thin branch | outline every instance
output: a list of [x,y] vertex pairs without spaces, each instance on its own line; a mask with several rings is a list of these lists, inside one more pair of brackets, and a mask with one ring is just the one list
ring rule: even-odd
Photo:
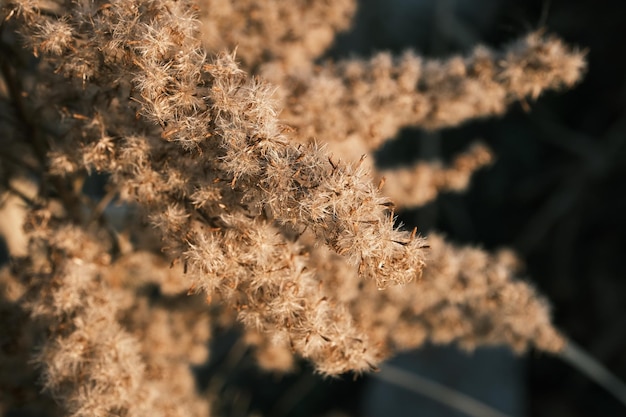
[[603,365],[599,361],[594,358],[582,348],[569,339],[564,349],[559,353],[559,357],[565,361],[612,394],[617,400],[626,405],[626,384],[618,378]]
[[388,364],[384,364],[380,366],[380,372],[372,375],[384,381],[429,398],[451,408],[455,409],[471,417],[511,417],[467,395],[438,383],[418,375]]

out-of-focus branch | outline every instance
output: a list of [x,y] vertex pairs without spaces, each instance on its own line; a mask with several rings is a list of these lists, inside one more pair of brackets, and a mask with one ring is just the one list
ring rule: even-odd
[[[579,81],[586,67],[584,53],[565,45],[559,39],[534,32],[498,51],[479,46],[466,57],[457,56],[444,60],[425,60],[410,51],[397,58],[383,52],[368,60],[353,59],[324,64],[309,72],[290,74],[267,74],[270,78],[282,85],[282,118],[296,129],[298,137],[304,142],[312,138],[325,138],[329,141],[356,140],[362,142],[367,150],[375,150],[387,139],[394,137],[401,128],[411,126],[436,129],[458,125],[466,120],[503,114],[513,101],[536,99],[543,91],[563,87],[570,87]],[[328,108],[341,110],[328,113]]]

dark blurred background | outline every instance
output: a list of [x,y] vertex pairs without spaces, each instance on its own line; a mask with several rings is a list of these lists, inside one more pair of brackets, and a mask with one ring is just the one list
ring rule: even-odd
[[[581,0],[363,0],[352,30],[339,36],[329,57],[368,56],[379,50],[401,51],[409,47],[428,57],[443,57],[468,51],[480,43],[496,47],[541,27],[588,52],[589,69],[582,83],[570,91],[546,93],[526,109],[516,103],[504,117],[471,121],[457,128],[433,132],[408,129],[378,152],[379,165],[407,164],[419,159],[449,159],[478,137],[490,145],[498,158],[495,165],[476,174],[470,190],[463,194],[445,194],[428,206],[399,214],[405,223],[419,226],[421,231],[437,230],[445,232],[452,241],[491,248],[512,247],[526,263],[526,275],[552,303],[555,325],[621,378],[626,381],[626,44],[626,0],[585,1]],[[585,376],[557,358],[534,352],[518,359],[504,349],[480,349],[472,356],[450,347],[429,347],[403,355],[393,363],[477,397],[511,416],[553,417],[626,416],[626,408]],[[460,416],[465,415],[369,376],[354,382],[349,378],[325,381],[311,374],[305,363],[300,374],[277,378],[263,390],[257,389],[266,380],[243,355],[237,366],[243,373],[223,397],[222,410],[228,415],[245,415],[234,406],[244,396],[247,410],[256,410],[269,417],[323,415],[366,416]]]

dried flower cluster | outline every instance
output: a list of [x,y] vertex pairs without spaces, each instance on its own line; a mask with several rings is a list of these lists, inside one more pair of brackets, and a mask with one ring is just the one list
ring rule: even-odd
[[[47,393],[57,401],[60,410],[76,416],[133,415],[209,415],[208,400],[195,392],[189,365],[204,362],[216,304],[224,321],[243,323],[246,342],[256,347],[260,365],[268,369],[288,370],[295,355],[310,360],[321,374],[368,371],[398,350],[416,347],[427,341],[473,346],[504,343],[521,352],[530,345],[556,353],[565,341],[551,325],[547,305],[529,284],[515,279],[517,263],[509,253],[490,255],[481,250],[455,247],[438,236],[423,237],[396,224],[393,207],[423,205],[443,190],[464,190],[473,172],[491,161],[490,151],[480,144],[456,158],[451,167],[422,163],[408,169],[379,172],[366,156],[407,125],[432,129],[459,124],[466,119],[501,114],[512,101],[536,98],[545,89],[573,86],[585,68],[583,55],[552,38],[532,33],[501,52],[479,47],[470,56],[430,62],[410,53],[397,58],[384,53],[366,61],[313,62],[331,43],[336,32],[347,27],[356,4],[351,0],[331,2],[290,1],[150,0],[74,1],[19,0],[3,2],[1,103],[3,111],[0,165],[3,190],[1,231],[13,258],[0,279],[2,324],[10,340],[0,353],[2,365],[33,351],[36,368],[22,369],[23,378],[1,373],[0,385],[40,398],[32,381],[39,375]],[[85,190],[94,173],[106,175],[108,192],[97,200]],[[0,398],[1,407],[10,407],[16,397]],[[126,214],[121,215],[109,203],[115,198]]]

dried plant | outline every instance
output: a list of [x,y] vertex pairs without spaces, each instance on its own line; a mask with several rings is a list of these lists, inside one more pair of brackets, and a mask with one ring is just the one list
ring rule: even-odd
[[[2,321],[17,317],[24,325],[9,335],[22,353],[33,349],[35,368],[24,368],[24,391],[38,374],[47,393],[59,403],[59,412],[77,416],[132,415],[208,415],[208,399],[195,392],[189,365],[204,362],[212,320],[243,324],[245,342],[256,347],[260,365],[268,369],[286,371],[296,356],[310,360],[322,375],[369,371],[394,353],[426,342],[455,343],[470,349],[480,345],[505,344],[520,352],[530,347],[558,353],[567,343],[550,322],[548,305],[527,282],[519,281],[515,258],[508,252],[491,255],[480,249],[456,247],[437,235],[424,237],[397,224],[393,208],[426,204],[444,190],[464,190],[473,172],[491,161],[490,151],[480,144],[455,159],[451,167],[423,163],[411,168],[379,172],[368,155],[406,125],[434,129],[456,125],[468,119],[502,114],[512,101],[535,99],[546,89],[574,86],[585,69],[584,54],[543,33],[531,33],[499,52],[478,46],[469,56],[429,62],[409,52],[397,58],[385,53],[366,60],[314,63],[339,31],[348,27],[355,2],[264,1],[160,0],[65,1],[17,0],[3,3],[2,46],[2,152],[0,156],[3,190],[1,230],[13,259],[2,275]],[[107,176],[107,193],[98,201],[83,188],[95,172]],[[125,214],[117,216],[109,203],[115,198]]]

